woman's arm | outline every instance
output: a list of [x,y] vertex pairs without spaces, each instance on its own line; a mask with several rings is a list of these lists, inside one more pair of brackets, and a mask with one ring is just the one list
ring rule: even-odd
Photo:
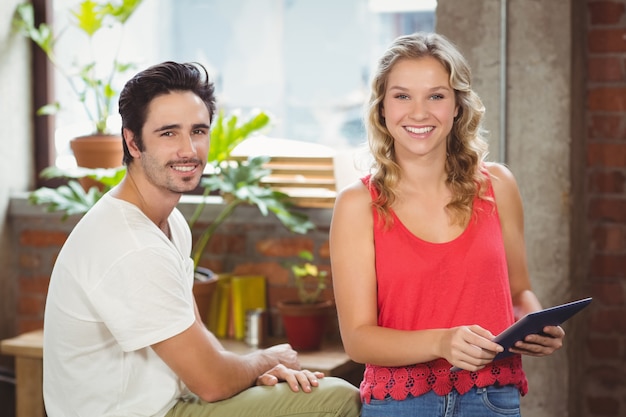
[[[516,180],[510,170],[500,164],[491,163],[488,167],[492,180],[502,231],[506,255],[512,301],[516,320],[526,314],[543,308],[532,290],[528,271],[524,232],[524,217],[522,200]],[[564,331],[558,326],[548,326],[543,331],[549,336],[529,335],[524,342],[518,342],[512,352],[534,356],[543,356],[551,353],[562,346]]]

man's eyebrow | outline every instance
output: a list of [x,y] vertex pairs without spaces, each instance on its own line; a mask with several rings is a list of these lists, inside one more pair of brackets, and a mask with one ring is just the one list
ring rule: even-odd
[[157,132],[160,132],[168,130],[176,129],[180,128],[180,125],[178,124],[169,124],[171,125],[166,125],[159,127],[154,130],[155,134]]
[[[178,124],[168,124],[170,125],[166,125],[156,128],[153,133],[163,132],[163,131],[180,129],[182,125]],[[200,129],[198,128],[210,129],[210,125],[209,125],[205,123],[198,123],[192,125],[193,130],[194,129]]]

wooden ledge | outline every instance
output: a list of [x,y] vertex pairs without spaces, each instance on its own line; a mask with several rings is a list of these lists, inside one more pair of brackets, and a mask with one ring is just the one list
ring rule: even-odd
[[19,357],[42,358],[43,356],[43,330],[41,329],[19,335],[9,339],[2,340],[0,343],[0,353],[11,356]]

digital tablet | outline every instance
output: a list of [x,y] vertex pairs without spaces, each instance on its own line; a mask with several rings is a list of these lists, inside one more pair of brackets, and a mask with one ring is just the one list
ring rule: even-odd
[[[494,360],[505,358],[514,354],[508,351],[518,341],[522,340],[527,336],[531,334],[541,334],[544,327],[549,326],[558,326],[589,305],[593,299],[590,297],[527,314],[494,338],[493,341],[501,345],[505,350],[499,353],[495,356]],[[451,370],[456,371],[461,369],[454,366]]]
[[592,298],[590,297],[527,314],[497,336],[493,341],[503,346],[504,351],[496,355],[495,360],[514,355],[508,350],[518,341],[522,340],[527,336],[531,334],[541,334],[544,326],[556,326],[560,325],[590,304]]

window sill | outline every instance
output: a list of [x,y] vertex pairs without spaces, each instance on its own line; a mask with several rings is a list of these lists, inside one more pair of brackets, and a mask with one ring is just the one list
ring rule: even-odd
[[[198,205],[205,199],[205,207],[198,221],[206,223],[215,219],[225,206],[223,199],[219,196],[183,195],[177,207],[188,220]],[[9,218],[30,218],[51,217],[61,219],[62,212],[47,212],[46,206],[29,204],[27,191],[12,194],[9,204],[8,213]],[[228,220],[229,223],[270,223],[279,222],[272,215],[262,216],[256,207],[242,205],[235,210]],[[297,209],[306,214],[317,227],[329,227],[332,215],[332,207],[319,207],[306,206]],[[69,218],[63,223],[73,226],[81,216],[77,215]]]

